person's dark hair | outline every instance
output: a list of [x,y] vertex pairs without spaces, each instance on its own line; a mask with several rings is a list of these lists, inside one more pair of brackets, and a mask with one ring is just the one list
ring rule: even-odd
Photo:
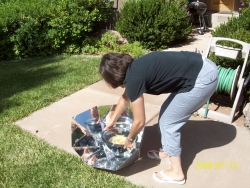
[[99,72],[102,76],[105,81],[113,88],[116,88],[124,84],[124,81],[126,74],[127,69],[130,64],[133,60],[133,59],[130,55],[126,54],[114,53],[106,53],[102,58],[99,68]]

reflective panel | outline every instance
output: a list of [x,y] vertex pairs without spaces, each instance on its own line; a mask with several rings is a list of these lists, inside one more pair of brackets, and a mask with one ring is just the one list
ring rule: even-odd
[[139,157],[139,152],[143,133],[144,129],[137,135],[135,142],[135,148],[129,151],[129,150],[123,148],[124,140],[128,135],[132,125],[133,121],[133,114],[130,106],[127,108],[118,119],[114,128],[107,131],[103,131],[106,125],[106,118],[114,112],[116,105],[108,105],[104,106],[96,106],[77,115],[72,118],[71,128],[72,132],[72,146],[85,163],[96,168],[98,168],[115,171],[128,165],[136,161]]

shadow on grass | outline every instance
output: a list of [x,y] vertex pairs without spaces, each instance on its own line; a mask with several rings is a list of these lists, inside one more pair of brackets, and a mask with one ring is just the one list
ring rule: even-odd
[[[197,154],[202,151],[206,149],[220,147],[228,144],[234,140],[236,136],[236,129],[234,126],[227,124],[208,120],[204,121],[195,121],[189,120],[182,128],[182,141],[181,139],[182,151],[182,159],[182,167],[186,178],[190,166],[193,162]],[[122,169],[114,173],[125,176],[129,176],[143,171],[159,165],[159,161],[148,159],[147,154],[146,156],[147,151],[154,149],[157,150],[161,148],[160,135],[158,131],[158,124],[154,124],[156,125],[146,127],[144,133],[143,137],[143,141],[141,151],[141,155],[142,159],[137,161],[133,164]]]
[[51,64],[59,62],[65,57],[61,56],[56,56],[58,57],[37,58],[25,60],[15,61],[8,61],[0,62],[0,114],[4,110],[11,108],[18,105],[16,102],[18,101],[12,102],[8,99],[14,95],[29,89],[41,86],[43,83],[48,82],[55,77],[62,73],[56,70],[58,65],[51,65]]

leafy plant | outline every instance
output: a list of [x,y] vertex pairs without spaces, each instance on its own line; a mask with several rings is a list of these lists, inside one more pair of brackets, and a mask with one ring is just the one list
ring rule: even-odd
[[[6,1],[0,2],[0,49],[1,51],[0,60],[4,60],[16,58],[17,59],[38,56],[42,56],[65,53],[81,53],[82,43],[86,37],[99,30],[100,30],[102,24],[109,19],[112,14],[112,8],[113,0],[107,3],[102,0],[93,0],[89,1],[83,0],[65,0],[61,1],[55,0],[10,0]],[[5,49],[7,45],[9,49]]]
[[240,12],[243,10],[241,9],[249,8],[250,6],[250,0],[240,0],[241,4],[241,8],[240,6],[239,11]]
[[211,32],[212,36],[217,37],[224,37],[231,38],[239,40],[250,43],[249,33],[250,31],[250,8],[247,8],[243,10],[239,17],[236,17],[234,16],[228,19],[228,21],[219,25],[219,26],[214,29],[216,30]]
[[[242,12],[239,17],[232,17],[228,19],[228,22],[220,24],[220,26],[216,27],[214,31],[211,33],[213,37],[222,37],[234,39],[242,41],[248,43],[250,43],[250,8],[245,8]],[[225,67],[230,67],[235,68],[243,63],[243,59],[237,59],[237,63],[233,60],[218,58],[212,55],[211,58],[213,60],[219,65],[221,65]],[[221,41],[217,43],[220,45],[227,46],[237,48],[242,48],[242,46],[236,43],[227,41]]]
[[114,52],[125,53],[129,54],[134,58],[136,58],[148,53],[148,50],[143,49],[143,48],[140,42],[136,41],[132,42],[134,43],[130,43],[120,44],[118,41],[118,36],[114,33],[111,31],[109,31],[104,34],[103,34],[101,39],[99,43],[100,47],[100,51],[103,53],[104,52]]
[[114,33],[111,32],[113,31],[107,31],[107,32],[103,34],[99,43],[100,47],[100,51],[104,52],[108,52],[112,51],[113,52],[119,52],[120,50],[119,44],[117,43],[118,39],[118,35],[117,37]]
[[136,58],[145,54],[148,53],[148,50],[144,50],[140,42],[136,41],[130,44],[123,44],[119,43],[118,38],[119,40],[118,36],[112,31],[110,30],[101,35],[103,36],[99,39],[92,37],[88,37],[84,40],[83,45],[82,52],[88,54],[101,54],[109,52],[126,53],[130,54],[132,57]]
[[136,58],[141,56],[149,52],[149,51],[142,48],[141,44],[137,41],[136,41],[131,44],[125,44],[120,46],[120,49],[121,53],[127,53],[132,54],[132,57]]
[[83,48],[82,46],[82,52],[88,54],[94,54],[98,53],[99,49],[97,48],[99,48],[98,43],[99,42],[98,38],[94,37],[86,37],[82,44]]
[[143,48],[146,49],[153,50],[164,49],[174,43],[185,39],[190,34],[192,29],[189,17],[186,11],[186,0],[175,0],[171,1],[153,0],[128,0],[123,4],[123,8],[121,8],[117,23],[115,25],[115,29],[121,33],[131,43],[138,41],[142,44]]

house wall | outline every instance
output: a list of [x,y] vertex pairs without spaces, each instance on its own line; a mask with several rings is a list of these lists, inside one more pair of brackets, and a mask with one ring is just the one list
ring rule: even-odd
[[[238,12],[239,9],[241,4],[240,1],[241,0],[218,0],[216,1],[219,2],[222,4],[223,4],[223,1],[224,1],[226,5],[227,1],[230,1],[232,4],[232,8],[229,12],[228,10],[228,14],[230,12]],[[212,11],[217,12],[214,10],[212,10],[211,3],[215,1],[213,0],[200,0],[200,1],[205,3],[207,6],[207,11]],[[224,11],[225,14],[227,11]],[[220,10],[216,11],[219,12],[219,11]],[[223,13],[223,10],[222,11]]]

